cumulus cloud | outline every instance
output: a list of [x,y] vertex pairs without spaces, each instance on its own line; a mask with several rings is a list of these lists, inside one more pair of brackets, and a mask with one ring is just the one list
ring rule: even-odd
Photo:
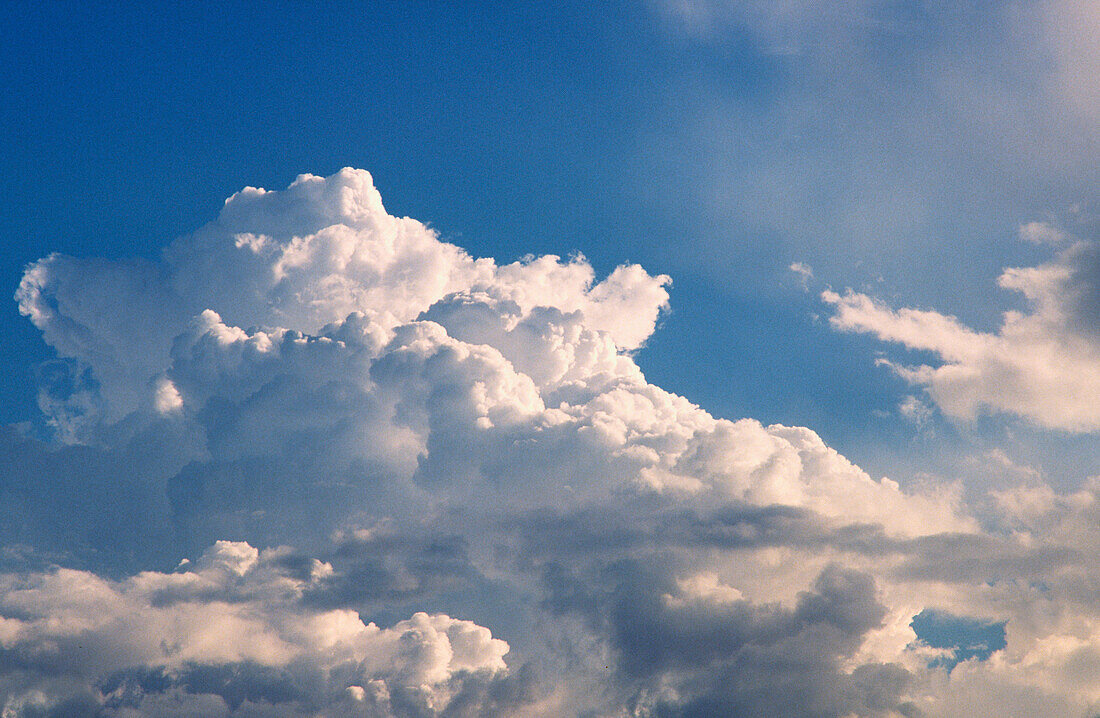
[[[0,431],[0,498],[25,520],[0,523],[0,686],[6,715],[715,715],[954,715],[964,695],[1014,696],[1047,716],[1096,706],[1089,670],[1100,666],[1093,629],[1100,617],[1089,599],[1095,575],[1095,490],[1059,495],[1031,478],[969,506],[955,483],[915,487],[868,475],[807,429],[716,418],[681,397],[649,384],[634,361],[668,302],[668,279],[627,264],[600,280],[584,259],[532,258],[506,265],[471,257],[415,220],[388,216],[367,172],[346,170],[325,179],[304,175],[283,192],[248,188],[230,198],[217,220],[172,244],[158,263],[114,262],[51,256],[29,266],[16,298],[60,358],[40,371],[42,423]],[[950,646],[921,639],[911,624],[925,610],[959,618],[961,625],[1005,625],[1005,647],[944,664]],[[1036,316],[1086,315],[1087,297],[1067,297],[1064,274],[1051,269],[1006,279],[1032,292]],[[905,314],[905,337],[931,331],[921,346],[975,334],[948,317]],[[872,317],[899,317],[872,300],[835,296],[839,309],[867,307]],[[1088,248],[1074,247],[1057,260],[1068,267]]]
[[906,380],[925,388],[942,411],[951,416],[969,420],[984,412],[1001,412],[1019,415],[1041,426],[1076,432],[1093,432],[1100,428],[1100,350],[1097,319],[1100,308],[1100,244],[1079,241],[1058,254],[1052,261],[1033,267],[1006,269],[997,281],[1001,287],[1021,293],[1028,303],[1027,311],[1008,311],[996,333],[972,330],[953,317],[935,311],[907,309],[894,310],[868,295],[849,291],[844,295],[828,290],[821,297],[836,308],[830,322],[840,330],[869,333],[911,349],[932,352],[941,362],[937,365],[906,366],[887,362]]
[[666,276],[652,277],[636,266],[622,266],[598,284],[592,269],[582,258],[564,262],[551,256],[499,266],[489,259],[475,260],[459,247],[440,241],[432,230],[414,219],[389,216],[367,172],[346,169],[328,180],[303,174],[283,193],[248,187],[229,198],[216,221],[170,245],[161,264],[106,262],[51,255],[28,268],[16,294],[21,312],[30,318],[60,355],[92,368],[99,383],[107,420],[117,420],[148,402],[150,387],[169,366],[172,343],[202,311],[215,311],[233,327],[273,327],[312,333],[357,311],[368,316],[370,328],[381,337],[443,300],[457,294],[510,304],[516,321],[537,307],[585,317],[586,327],[600,332],[622,350],[637,349],[652,332],[659,312],[667,305]]
[[[311,610],[301,603],[304,594],[333,571],[330,565],[296,556],[287,549],[258,550],[245,543],[218,541],[190,569],[171,573],[146,571],[120,581],[110,581],[89,572],[59,568],[42,573],[0,576],[0,661],[5,668],[3,683],[11,693],[4,704],[4,715],[32,714],[30,707],[63,713],[83,702],[89,715],[157,714],[167,701],[177,714],[229,715],[247,713],[246,705],[278,707],[294,714],[308,714],[321,705],[350,716],[391,714],[394,702],[408,703],[408,712],[442,712],[467,681],[489,681],[507,669],[503,659],[509,646],[480,625],[439,614],[418,613],[385,629],[363,621],[351,610]],[[65,693],[46,696],[40,688],[18,689],[61,675]]]

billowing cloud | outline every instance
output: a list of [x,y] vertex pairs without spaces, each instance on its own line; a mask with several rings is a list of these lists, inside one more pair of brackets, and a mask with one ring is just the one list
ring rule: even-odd
[[[59,357],[40,370],[42,421],[0,432],[0,499],[24,520],[0,523],[0,688],[5,716],[60,715],[777,715],[957,716],[968,695],[988,695],[989,716],[1011,699],[1049,716],[1098,707],[1092,671],[1100,671],[1100,612],[1090,599],[1098,572],[1095,487],[1058,495],[1031,477],[968,504],[958,484],[905,485],[868,475],[805,428],[721,419],[648,382],[634,361],[668,303],[667,278],[628,264],[599,280],[584,259],[532,258],[508,265],[471,257],[414,220],[388,216],[367,172],[345,170],[327,178],[303,176],[283,192],[246,189],[230,198],[217,220],[172,244],[158,263],[110,262],[53,255],[29,266],[16,298]],[[1006,279],[1033,293],[1036,317],[1087,310],[1064,296],[1057,270]],[[1005,645],[972,651],[972,635],[928,634],[918,615],[944,617],[937,626],[1003,626]],[[975,334],[947,317],[907,316],[895,333],[931,331],[922,347]],[[836,297],[838,308],[903,321],[868,298]],[[1074,247],[1058,261],[1069,267],[1088,248]],[[914,418],[928,410],[914,398]]]
[[935,354],[940,364],[911,366],[891,364],[902,378],[927,389],[929,395],[947,415],[969,420],[984,412],[1001,412],[1019,415],[1041,426],[1076,432],[1095,432],[1100,426],[1100,244],[1081,241],[1060,252],[1054,260],[1034,267],[1006,269],[999,279],[999,286],[1021,293],[1027,302],[1028,310],[1005,312],[1002,325],[995,333],[972,330],[953,317],[934,311],[908,309],[894,310],[864,293],[824,291],[822,298],[836,308],[830,322],[840,330],[871,333],[884,340]]
[[150,382],[165,390],[157,375],[168,368],[173,340],[204,310],[216,312],[234,327],[276,327],[312,334],[354,312],[364,313],[378,340],[440,301],[458,294],[507,304],[515,322],[539,307],[584,317],[588,328],[602,332],[623,351],[638,348],[652,332],[659,311],[667,304],[666,277],[652,277],[636,266],[623,266],[596,285],[591,267],[580,258],[565,262],[550,256],[498,267],[492,260],[475,260],[455,245],[439,241],[435,233],[417,220],[389,216],[368,173],[347,169],[327,180],[307,174],[300,177],[283,193],[248,187],[227,200],[218,220],[169,246],[160,265],[136,262],[119,264],[52,255],[29,267],[17,292],[20,311],[31,319],[61,356],[70,357],[94,369],[108,420],[115,421],[147,402]]
[[[247,544],[219,541],[204,553],[194,567],[172,573],[143,572],[117,583],[84,571],[56,568],[44,573],[0,576],[0,653],[5,670],[3,685],[11,692],[4,707],[5,714],[21,715],[32,706],[45,712],[126,715],[135,711],[158,715],[168,703],[176,714],[226,715],[271,707],[305,714],[323,705],[344,715],[390,714],[394,703],[406,703],[408,712],[441,711],[465,689],[464,682],[490,681],[505,670],[506,643],[492,637],[488,629],[440,614],[418,613],[387,628],[363,623],[353,610],[310,610],[301,598],[333,571],[331,566],[281,549],[257,550]],[[65,692],[48,697],[36,684],[49,683]]]

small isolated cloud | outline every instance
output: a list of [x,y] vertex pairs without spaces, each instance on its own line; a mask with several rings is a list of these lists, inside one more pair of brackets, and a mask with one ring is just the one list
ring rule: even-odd
[[891,308],[864,293],[824,291],[822,299],[835,307],[831,324],[840,330],[875,334],[880,339],[938,355],[939,365],[892,365],[899,375],[915,385],[925,387],[930,397],[945,414],[969,420],[984,412],[1017,414],[1040,426],[1074,432],[1096,432],[1100,427],[1100,244],[1081,241],[1060,252],[1052,261],[1033,267],[1006,269],[997,281],[1001,287],[1021,293],[1029,303],[1027,312],[1007,311],[997,332],[980,332],[967,327],[956,318],[933,311]]
[[[806,428],[721,419],[647,381],[634,360],[668,304],[668,278],[628,264],[600,278],[583,258],[534,257],[508,264],[472,257],[415,220],[388,215],[368,173],[349,169],[326,178],[303,175],[283,192],[246,188],[229,199],[217,219],[173,243],[156,263],[49,256],[28,267],[16,298],[59,357],[39,370],[41,419],[33,432],[0,429],[0,501],[17,521],[0,522],[0,708],[5,716],[244,716],[957,715],[967,696],[980,695],[992,716],[1026,705],[1030,716],[1059,716],[1100,707],[1100,614],[1091,587],[1100,573],[1100,489],[1093,485],[1062,495],[1031,476],[969,506],[957,483],[912,488],[867,474]],[[1074,273],[1089,276],[1090,246],[1078,245],[1043,267],[1008,272],[1002,282],[1026,292],[1034,312],[1015,320],[1032,341],[1085,342],[1089,301]],[[841,321],[901,338],[975,368],[1018,334],[986,337],[936,313],[893,312],[867,297],[830,295]],[[1004,629],[1004,642],[977,650],[969,633],[943,648],[911,626],[924,611]],[[930,409],[915,398],[901,408],[919,421]],[[928,395],[948,413],[932,368]],[[950,672],[932,656],[958,658]]]
[[1062,244],[1070,240],[1071,236],[1067,233],[1046,222],[1038,221],[1032,221],[1019,226],[1018,235],[1021,240],[1035,244],[1044,244],[1055,245]]
[[794,262],[787,268],[796,275],[800,284],[804,291],[808,291],[810,281],[814,278],[812,269],[809,265],[802,262]]

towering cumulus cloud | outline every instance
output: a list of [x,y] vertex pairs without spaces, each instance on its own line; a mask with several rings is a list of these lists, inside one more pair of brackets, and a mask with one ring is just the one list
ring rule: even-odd
[[0,496],[12,521],[0,522],[0,692],[4,717],[53,715],[366,716],[821,716],[1082,715],[1100,702],[1100,613],[1095,604],[1100,486],[1064,496],[1036,485],[1006,487],[968,508],[955,484],[910,489],[868,476],[807,429],[720,419],[646,381],[634,360],[669,302],[668,279],[627,264],[599,280],[584,259],[530,258],[509,265],[472,257],[415,220],[387,215],[369,173],[347,169],[327,178],[303,175],[283,192],[247,188],[228,199],[217,220],[169,245],[158,263],[93,260],[50,255],[27,268],[16,300],[58,356],[39,371],[42,420],[0,433]]

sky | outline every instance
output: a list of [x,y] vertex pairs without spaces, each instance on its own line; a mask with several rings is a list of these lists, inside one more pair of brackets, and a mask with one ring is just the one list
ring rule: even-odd
[[7,3],[0,10],[0,282],[10,293],[0,321],[0,705],[7,716],[962,716],[1094,716],[1100,709],[1100,523],[1100,141],[1100,10],[1087,0],[980,2],[626,0],[603,3],[482,3],[230,4],[212,12],[173,4]]

